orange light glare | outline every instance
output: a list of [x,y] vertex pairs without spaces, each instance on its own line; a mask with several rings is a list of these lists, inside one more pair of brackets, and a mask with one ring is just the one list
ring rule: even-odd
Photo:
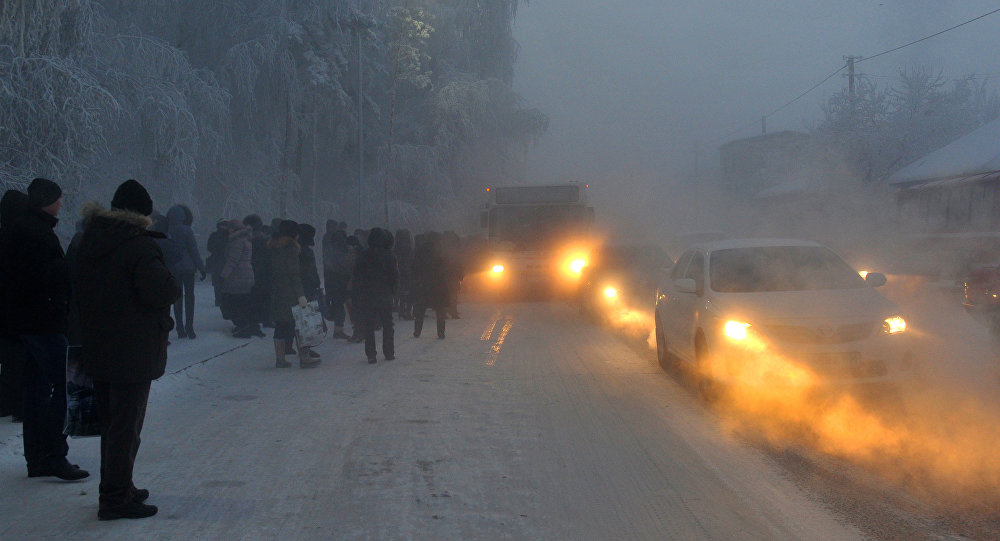
[[583,269],[587,264],[586,260],[577,258],[571,261],[570,268],[573,272],[577,274],[581,273]]
[[858,272],[860,273],[859,274],[863,280],[864,279],[865,279],[869,273],[870,272],[866,270],[862,270]]
[[895,317],[886,318],[883,323],[883,329],[886,334],[895,334],[905,332],[907,328],[906,320],[899,316],[893,316]]
[[608,287],[604,289],[604,294],[607,298],[612,299],[616,297],[618,293],[615,287]]
[[503,265],[498,264],[493,266],[491,270],[495,274],[499,274],[503,273],[505,269]]
[[727,337],[733,340],[740,341],[745,340],[748,335],[748,328],[751,326],[747,323],[736,321],[727,321],[724,327],[724,332]]

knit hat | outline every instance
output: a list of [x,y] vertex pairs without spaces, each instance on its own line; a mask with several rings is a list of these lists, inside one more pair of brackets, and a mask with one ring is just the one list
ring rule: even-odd
[[298,226],[298,235],[299,243],[304,246],[314,246],[316,230],[311,224],[300,223]]
[[275,236],[280,236],[292,238],[296,238],[298,235],[298,225],[296,222],[289,220],[281,220],[277,228],[277,235]]
[[30,184],[27,189],[28,199],[29,206],[33,208],[44,208],[56,202],[62,195],[62,189],[54,182],[44,178],[35,178]]
[[151,215],[153,211],[153,203],[149,194],[145,188],[138,182],[130,179],[121,184],[116,191],[111,202],[112,208],[131,211],[147,216]]

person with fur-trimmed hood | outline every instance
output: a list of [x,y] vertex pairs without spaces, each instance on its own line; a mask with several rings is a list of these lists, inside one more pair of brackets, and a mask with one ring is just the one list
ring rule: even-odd
[[174,325],[169,310],[181,293],[181,285],[168,269],[156,240],[163,234],[149,231],[152,200],[143,186],[134,179],[119,185],[108,210],[96,203],[86,205],[83,212],[88,225],[80,241],[74,286],[80,317],[82,367],[94,381],[95,397],[101,420],[101,480],[99,490],[99,519],[142,518],[156,514],[157,507],[143,503],[150,494],[146,489],[137,489],[133,482],[133,470],[145,416],[151,382],[164,374],[167,357],[168,336]]
[[[304,308],[308,302],[303,288],[300,261],[300,247],[296,240],[299,232],[297,222],[285,220],[280,222],[268,243],[268,269],[270,280],[270,318],[276,323],[273,335],[276,359],[276,367],[283,368],[290,366],[285,357],[288,347],[295,338],[295,325],[291,307],[297,304]],[[301,368],[315,367],[320,361],[319,356],[309,347],[299,344],[298,353]]]

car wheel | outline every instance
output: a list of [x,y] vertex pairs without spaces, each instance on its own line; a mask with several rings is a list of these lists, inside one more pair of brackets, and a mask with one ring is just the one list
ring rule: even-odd
[[696,360],[695,375],[695,379],[700,397],[707,403],[715,403],[720,399],[722,392],[720,383],[712,377],[710,368],[711,360],[709,349],[705,337],[700,333],[695,336],[695,356]]
[[660,366],[665,370],[670,370],[673,366],[672,357],[668,350],[658,313],[655,318],[655,333],[657,360]]

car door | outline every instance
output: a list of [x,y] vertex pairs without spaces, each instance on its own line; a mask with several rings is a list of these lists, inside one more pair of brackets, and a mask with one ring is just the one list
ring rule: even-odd
[[694,252],[683,274],[683,278],[693,279],[696,287],[696,292],[678,292],[673,308],[675,312],[674,317],[677,323],[676,336],[673,341],[672,346],[681,357],[690,361],[694,361],[694,334],[698,309],[702,302],[705,291],[705,255],[700,252]]
[[657,307],[664,336],[672,349],[674,349],[674,342],[680,334],[680,327],[682,323],[677,319],[677,303],[679,293],[676,288],[675,281],[683,277],[684,272],[694,253],[693,251],[688,251],[682,255],[665,281],[660,285],[658,298]]

